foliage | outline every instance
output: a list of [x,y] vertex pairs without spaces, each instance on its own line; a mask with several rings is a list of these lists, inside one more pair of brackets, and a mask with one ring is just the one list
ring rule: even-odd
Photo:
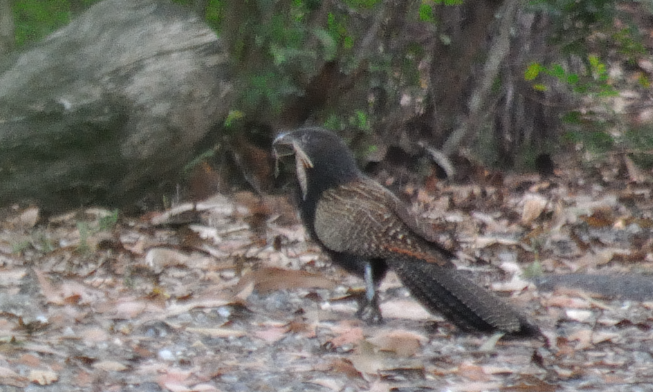
[[[614,96],[618,94],[617,90],[610,84],[609,77],[606,65],[595,55],[589,55],[588,60],[589,68],[585,75],[566,71],[561,64],[553,64],[548,67],[536,62],[531,63],[525,71],[524,78],[527,81],[533,81],[543,74],[553,77],[564,84],[566,84],[576,93],[587,95],[594,95],[600,97]],[[545,91],[548,87],[543,83],[534,83],[533,88],[539,91]]]
[[563,141],[577,145],[580,145],[594,156],[604,156],[612,151],[617,150],[628,154],[639,167],[649,170],[653,167],[653,128],[649,125],[628,127],[622,132],[614,132],[621,124],[605,121],[591,121],[586,123],[592,124],[592,129],[588,129],[587,125],[583,123],[585,118],[580,113],[575,112],[565,118],[570,126],[570,130],[563,135]]
[[[532,84],[533,90],[546,91],[555,83],[565,86],[585,102],[603,102],[610,113],[609,103],[603,99],[619,95],[615,85],[616,81],[610,78],[607,59],[612,59],[618,54],[619,60],[623,59],[632,64],[646,52],[636,27],[632,24],[615,23],[616,19],[629,22],[632,18],[619,10],[619,2],[608,0],[533,0],[529,3],[532,9],[548,15],[553,25],[553,33],[550,38],[552,43],[556,45],[566,54],[581,59],[583,66],[580,71],[570,71],[570,67],[558,62],[547,64],[536,62],[530,63],[524,73],[524,79]],[[576,108],[570,108],[561,118],[567,129],[563,136],[563,141],[581,145],[590,152],[600,154],[622,145],[624,140],[608,130],[615,126],[603,116],[597,116],[592,113],[581,114]],[[647,76],[640,76],[639,83],[641,87],[648,88],[649,82]]]
[[653,169],[653,127],[649,126],[631,127],[623,134],[622,141],[625,150],[630,153],[633,160],[637,165],[647,170]]
[[608,132],[602,129],[587,130],[585,129],[579,129],[577,130],[570,130],[563,135],[563,140],[575,144],[582,144],[583,148],[594,154],[600,154],[605,153],[612,149],[615,145],[615,140]]
[[98,231],[109,231],[113,230],[117,223],[119,218],[119,209],[114,209],[107,214],[100,217],[98,223]]
[[434,7],[436,5],[441,5],[443,4],[449,6],[461,5],[463,2],[463,0],[426,0],[421,3],[419,7],[419,20],[424,22],[437,23],[437,16]]
[[[46,1],[36,0],[17,0],[12,2],[12,8],[14,17],[16,44],[19,47],[39,40],[63,26],[69,23],[73,15],[73,1],[65,0],[50,0]],[[101,0],[79,0],[75,2],[87,7]]]
[[584,53],[587,49],[587,39],[597,31],[606,31],[611,25],[617,12],[617,2],[610,0],[531,0],[530,5],[534,11],[539,11],[549,15],[554,25],[554,32],[551,37],[553,43],[557,45],[566,53],[571,54]]
[[[365,44],[364,39],[369,36],[372,22],[390,9],[391,5],[380,0],[345,0],[341,2],[326,3],[314,0],[256,0],[245,2],[210,1],[204,12],[210,23],[228,43],[231,53],[237,64],[236,69],[240,95],[232,110],[239,116],[227,119],[225,126],[230,129],[242,129],[233,126],[234,122],[258,122],[280,117],[293,100],[309,99],[307,90],[328,61],[336,64],[338,75],[325,82],[327,86],[312,91],[326,96],[328,89],[343,78],[364,74],[363,80],[357,80],[355,90],[336,102],[332,101],[319,104],[311,114],[311,121],[334,129],[367,134],[374,125],[370,91],[382,91],[389,105],[398,104],[401,88],[420,85],[419,64],[429,54],[421,44],[410,42],[390,50],[379,40],[384,33],[389,37],[399,34],[391,29],[385,30],[386,17],[374,42]],[[436,23],[436,6],[461,4],[461,0],[427,0],[417,3],[407,3],[408,21]],[[176,0],[180,4],[192,6],[193,0]]]
[[23,239],[25,240],[18,241],[11,244],[12,246],[12,253],[16,254],[20,254],[31,246],[31,242],[29,240]]
[[[428,77],[420,67],[429,68],[434,59],[426,36],[457,45],[442,27],[440,12],[444,6],[460,6],[464,0],[424,0],[403,3],[378,0],[345,0],[334,2],[314,0],[256,0],[240,1],[210,0],[203,2],[192,0],[172,0],[185,7],[204,6],[201,12],[207,23],[224,38],[236,63],[234,79],[238,84],[238,99],[224,125],[228,132],[240,132],[248,122],[274,122],[285,115],[291,102],[308,98],[308,88],[328,61],[336,64],[337,74],[315,89],[319,93],[337,95],[338,99],[326,100],[311,111],[309,121],[337,130],[348,130],[350,138],[365,139],[391,108],[398,108],[404,96],[417,92],[422,103],[429,101]],[[606,65],[610,50],[634,62],[644,51],[637,30],[622,17],[620,25],[613,22],[619,15],[619,2],[608,0],[529,0],[527,10],[545,15],[553,25],[552,43],[565,53],[582,59],[584,70],[573,69],[563,61],[535,61],[526,66],[524,77],[537,91],[548,91],[561,84],[581,97],[602,98],[612,96],[617,92]],[[68,22],[81,5],[86,8],[100,0],[13,0],[12,4],[16,27],[16,38],[18,47],[40,39]],[[599,149],[612,146],[610,133],[594,130],[586,135],[567,136],[567,140],[582,140],[584,145]],[[355,88],[326,91],[348,77],[355,82]],[[586,118],[573,124],[572,133],[597,124],[588,122]],[[642,75],[639,82],[645,89],[651,85],[647,77]],[[382,22],[377,32],[372,29],[376,20]],[[418,34],[406,34],[405,25]],[[564,120],[568,120],[575,115],[570,111]],[[365,42],[368,37],[374,37],[371,44]]]
[[76,250],[81,254],[86,254],[90,253],[90,247],[88,243],[88,239],[90,235],[90,228],[88,222],[80,221],[76,225],[78,230],[80,239],[79,238],[79,243]]

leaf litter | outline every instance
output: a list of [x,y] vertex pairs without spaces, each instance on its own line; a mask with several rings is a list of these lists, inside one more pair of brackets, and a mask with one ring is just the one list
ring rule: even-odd
[[[37,387],[47,390],[224,391],[377,391],[440,390],[475,391],[498,390],[625,390],[646,384],[653,377],[650,329],[653,324],[653,295],[648,278],[653,272],[653,216],[648,173],[628,167],[628,178],[597,186],[588,184],[571,170],[545,182],[513,175],[499,183],[458,186],[439,183],[435,193],[416,192],[413,209],[466,255],[457,262],[462,273],[500,294],[542,328],[543,338],[527,340],[462,333],[438,315],[431,315],[409,296],[391,272],[381,286],[384,325],[368,326],[354,318],[362,281],[334,267],[305,234],[289,203],[277,197],[269,203],[252,195],[215,196],[203,202],[179,206],[171,211],[139,217],[119,217],[111,228],[99,223],[113,212],[95,209],[42,219],[35,207],[11,207],[0,224],[0,287],[0,386],[9,391]],[[197,214],[181,224],[178,214]]]

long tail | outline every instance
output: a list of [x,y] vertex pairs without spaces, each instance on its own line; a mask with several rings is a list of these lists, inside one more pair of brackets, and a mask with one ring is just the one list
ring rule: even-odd
[[486,331],[499,330],[518,335],[537,335],[538,328],[528,323],[526,319],[510,306],[490,292],[480,287],[466,278],[458,270],[414,259],[408,260],[387,261],[403,283],[417,300],[431,312],[438,312],[462,329],[468,331]]

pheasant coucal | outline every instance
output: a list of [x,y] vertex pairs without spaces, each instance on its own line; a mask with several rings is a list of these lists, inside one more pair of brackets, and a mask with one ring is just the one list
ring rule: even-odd
[[370,323],[378,323],[382,320],[378,302],[377,287],[390,267],[415,298],[430,311],[440,313],[465,331],[487,331],[498,330],[514,334],[534,334],[535,328],[526,319],[496,296],[462,276],[451,260],[455,255],[430,239],[428,233],[395,195],[366,176],[358,169],[353,155],[341,139],[330,131],[312,127],[300,129],[280,135],[273,142],[275,158],[291,155],[295,156],[300,215],[309,233],[334,262],[349,272],[364,278],[366,287],[365,301],[358,310],[358,316]]

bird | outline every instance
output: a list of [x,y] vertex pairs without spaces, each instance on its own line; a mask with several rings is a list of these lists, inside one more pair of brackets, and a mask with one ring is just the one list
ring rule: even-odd
[[432,313],[439,313],[462,330],[468,332],[485,332],[498,331],[513,335],[533,335],[537,329],[522,314],[492,293],[463,276],[452,260],[456,255],[436,242],[433,233],[392,192],[364,174],[358,167],[355,157],[341,138],[331,131],[318,127],[305,127],[277,135],[272,144],[277,173],[279,162],[293,155],[295,162],[297,203],[300,217],[311,239],[316,242],[334,263],[350,273],[363,278],[365,283],[365,295],[357,313],[358,317],[370,324],[380,324],[383,320],[379,305],[378,287],[388,271],[392,270],[415,299]]

